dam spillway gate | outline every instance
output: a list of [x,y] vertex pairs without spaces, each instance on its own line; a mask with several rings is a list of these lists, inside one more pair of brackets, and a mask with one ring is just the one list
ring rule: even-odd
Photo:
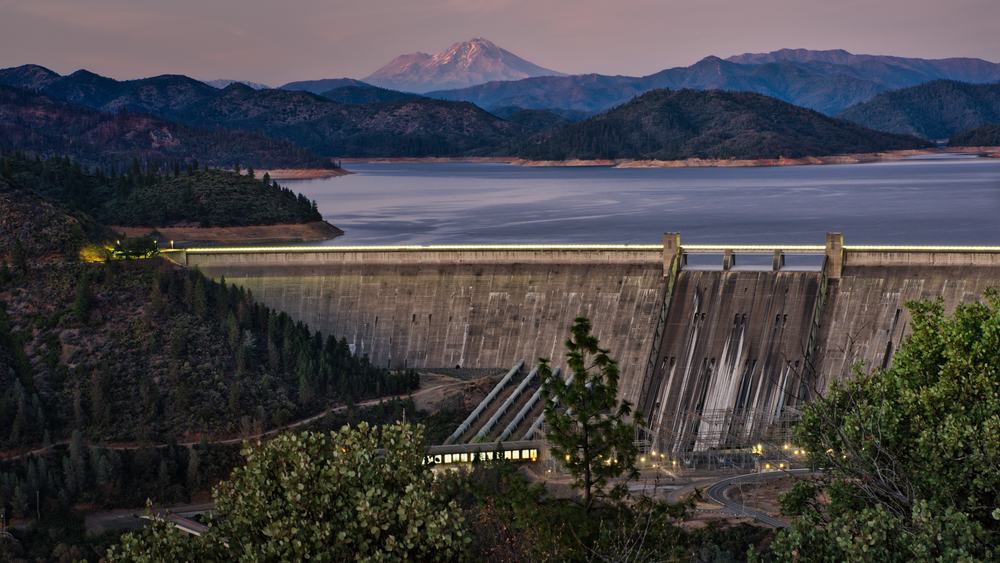
[[[641,412],[652,442],[663,451],[699,451],[742,446],[761,437],[786,431],[803,403],[823,392],[836,379],[850,376],[858,361],[868,369],[886,366],[908,332],[909,316],[905,304],[914,299],[942,299],[947,310],[978,299],[987,288],[1000,286],[1000,247],[959,247],[845,246],[842,234],[829,234],[824,245],[682,245],[678,234],[667,234],[659,245],[523,245],[332,247],[200,248],[166,252],[169,259],[249,289],[255,298],[322,332],[346,339],[353,351],[389,368],[507,368],[522,358],[532,367],[538,357],[552,358],[559,367],[570,325],[578,315],[591,318],[595,334],[621,366],[620,394]],[[502,433],[506,418],[488,433]]]

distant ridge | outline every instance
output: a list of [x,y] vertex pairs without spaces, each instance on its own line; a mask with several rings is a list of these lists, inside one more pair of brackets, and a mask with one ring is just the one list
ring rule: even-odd
[[216,88],[222,89],[236,83],[242,84],[254,89],[259,90],[272,88],[265,84],[249,81],[225,79],[215,79],[213,80],[208,80],[202,81],[207,84]]
[[975,84],[946,80],[939,80],[882,94],[869,101],[849,108],[842,113],[841,117],[867,127],[889,132],[913,135],[934,140],[945,140],[958,132],[1000,123],[1000,84]]
[[116,164],[136,159],[147,161],[185,161],[196,160],[202,163],[227,168],[238,162],[260,167],[329,167],[329,162],[289,142],[280,141],[247,131],[204,130],[140,114],[125,112],[113,114],[56,100],[42,93],[0,85],[0,150],[19,150],[41,155],[65,155],[88,164]]
[[[961,57],[932,59],[879,55],[857,54],[841,49],[829,50],[781,49],[767,53],[747,53],[730,57],[725,60],[741,64],[763,64],[775,62],[820,63],[845,66],[854,69],[859,75],[873,80],[892,81],[896,87],[912,85],[937,79],[945,79],[979,83],[1000,81],[1000,64],[976,58]],[[910,84],[899,84],[907,80],[917,81]]]
[[468,41],[453,44],[446,50],[433,55],[419,52],[399,56],[364,79],[368,83],[391,89],[419,93],[443,89],[460,88],[493,81],[507,81],[539,76],[557,76],[562,74],[534,64],[510,52],[483,38],[475,38]]
[[[165,75],[141,79],[120,81],[82,70],[51,81],[37,91],[51,98],[112,114],[141,113],[200,129],[209,128],[225,138],[224,130],[255,133],[272,139],[287,141],[320,156],[446,156],[484,153],[518,139],[524,130],[518,125],[499,118],[469,103],[441,101],[388,91],[365,85],[366,91],[343,91],[339,88],[324,93],[341,98],[339,102],[311,92],[276,89],[256,90],[240,83],[234,83],[220,90],[187,76]],[[34,79],[37,69],[0,69],[0,84]],[[371,102],[364,100],[365,95],[381,98]]]
[[538,136],[520,151],[518,155],[535,160],[599,160],[614,159],[677,160],[691,158],[722,159],[768,159],[878,152],[890,150],[924,148],[929,144],[916,138],[875,131],[755,93],[687,90],[654,90],[606,113]]
[[884,92],[940,79],[960,80],[973,83],[988,83],[1000,81],[1000,64],[972,58],[927,59],[855,54],[843,50],[813,51],[802,49],[786,49],[767,53],[737,55],[726,59],[710,56],[686,67],[669,68],[643,77],[613,76],[594,74],[553,77],[535,77],[515,81],[495,82],[459,89],[432,91],[427,95],[440,99],[469,101],[488,109],[512,106],[533,109],[566,109],[596,113],[626,102],[638,95],[657,88],[746,91],[759,93],[832,115]]
[[318,94],[346,86],[354,86],[367,85],[359,80],[343,77],[345,78],[334,78],[309,80],[290,82],[279,87],[279,89],[291,91],[303,91]]

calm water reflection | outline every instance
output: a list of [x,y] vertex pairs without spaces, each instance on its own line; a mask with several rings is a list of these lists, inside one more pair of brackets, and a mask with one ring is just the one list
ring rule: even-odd
[[493,164],[356,164],[348,167],[357,174],[340,178],[285,182],[318,202],[325,219],[347,231],[335,244],[521,242],[579,242],[656,243],[663,231],[679,231],[688,242],[754,242],[821,243],[826,231],[843,230],[848,243],[1000,244],[1000,160],[949,157],[874,164],[772,168],[628,169],[584,168],[530,168]]

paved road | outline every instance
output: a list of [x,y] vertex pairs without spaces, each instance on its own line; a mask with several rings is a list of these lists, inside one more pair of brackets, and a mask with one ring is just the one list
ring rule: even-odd
[[741,503],[731,500],[726,493],[728,489],[734,485],[752,483],[757,483],[768,480],[780,478],[790,475],[807,475],[814,472],[809,469],[792,469],[790,470],[747,474],[723,479],[716,482],[707,488],[707,495],[709,499],[722,505],[722,510],[739,517],[748,517],[767,525],[777,528],[786,528],[790,525],[785,521],[758,510],[747,507]]
[[[90,513],[85,516],[84,521],[85,529],[91,533],[99,533],[110,530],[133,530],[141,528],[144,522],[139,518],[146,513],[146,507],[130,509],[117,509]],[[153,512],[158,515],[175,514],[180,516],[189,517],[199,514],[212,511],[214,504],[210,502],[206,503],[185,504],[162,507],[154,507]]]

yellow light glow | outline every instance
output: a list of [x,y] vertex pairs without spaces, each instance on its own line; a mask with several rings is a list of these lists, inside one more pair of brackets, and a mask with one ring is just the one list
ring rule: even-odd
[[[189,252],[193,254],[260,253],[323,253],[392,252],[487,251],[641,251],[662,252],[664,246],[657,244],[605,244],[595,243],[573,244],[488,244],[446,245],[384,245],[362,246],[335,246],[329,245],[213,247],[174,249],[172,240],[170,249],[163,252]],[[682,252],[693,254],[711,254],[729,251],[746,254],[770,253],[777,250],[790,254],[822,254],[827,250],[824,245],[740,244],[694,244],[681,246]],[[1000,246],[902,245],[843,245],[844,252],[911,252],[1000,253]]]
[[198,247],[179,250],[194,254],[229,253],[261,253],[312,252],[325,253],[348,252],[425,252],[448,251],[494,251],[498,250],[527,251],[549,250],[564,251],[662,251],[663,247],[659,245],[625,244],[499,244],[495,245],[483,244],[470,244],[466,245],[406,245],[336,246],[332,245],[286,246],[208,247]]

